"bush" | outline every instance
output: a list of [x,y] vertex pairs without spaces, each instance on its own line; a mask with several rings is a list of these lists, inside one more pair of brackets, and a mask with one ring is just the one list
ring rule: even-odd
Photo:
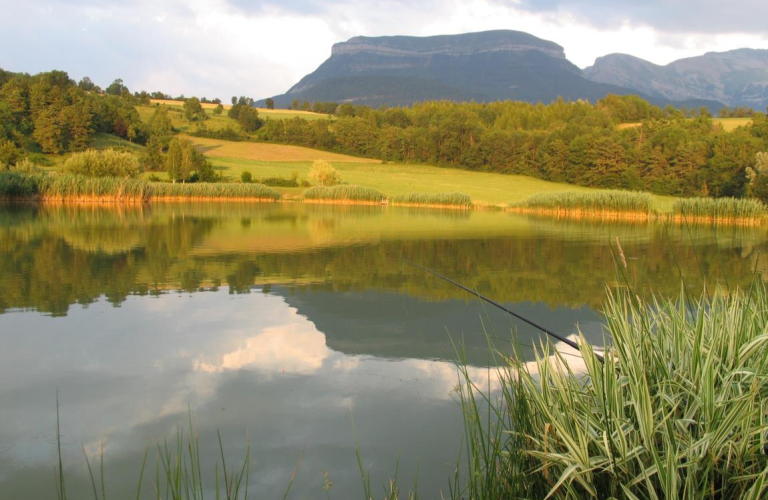
[[120,152],[111,149],[100,151],[91,149],[81,153],[75,153],[69,159],[64,162],[64,170],[73,174],[89,177],[128,177],[133,178],[138,176],[142,171],[138,160],[132,153]]
[[268,178],[262,178],[258,180],[258,182],[267,186],[278,187],[299,187],[299,182],[294,178],[288,179],[277,177],[270,177]]
[[216,130],[205,128],[198,128],[189,135],[197,137],[216,139],[238,142],[242,141],[248,137],[229,126]]
[[309,179],[320,186],[332,186],[340,184],[342,181],[341,177],[337,170],[328,162],[323,160],[315,160],[308,175]]
[[9,169],[12,171],[30,173],[39,173],[42,171],[37,164],[28,158],[24,158],[16,163],[16,164]]
[[250,171],[243,171],[241,174],[241,182],[244,183],[252,183],[253,181],[253,177]]
[[[24,158],[25,152],[20,149],[11,141],[3,139],[0,139],[0,170],[7,169],[12,165],[15,164]],[[1,167],[5,166],[5,168]]]

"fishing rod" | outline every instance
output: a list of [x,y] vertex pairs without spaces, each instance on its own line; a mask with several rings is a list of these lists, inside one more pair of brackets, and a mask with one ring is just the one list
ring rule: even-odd
[[[404,261],[429,273],[473,295],[524,322],[536,328],[550,336],[562,342],[575,349],[580,351],[579,347],[577,343],[519,314],[499,303],[461,284],[428,268],[407,259],[403,258]],[[594,353],[596,358],[602,363],[605,359],[601,355]]]

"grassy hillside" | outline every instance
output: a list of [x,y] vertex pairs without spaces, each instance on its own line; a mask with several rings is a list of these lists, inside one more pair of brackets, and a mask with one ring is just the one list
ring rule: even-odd
[[[290,178],[293,172],[298,173],[300,179],[307,179],[313,161],[319,159],[329,161],[340,173],[345,183],[376,189],[389,197],[406,195],[416,192],[428,194],[459,192],[469,195],[475,204],[504,206],[521,201],[536,194],[570,191],[585,192],[595,192],[601,190],[545,181],[525,176],[489,173],[414,164],[391,163],[295,146],[247,142],[235,142],[187,136],[183,136],[191,141],[211,162],[227,181],[239,181],[242,172],[249,171],[256,179],[270,177]],[[144,147],[109,134],[97,134],[89,145],[96,149],[116,148],[140,154]],[[671,212],[674,201],[673,197],[653,196],[653,207],[662,212]],[[288,199],[301,197],[305,188],[276,188]],[[51,163],[49,169],[56,170],[71,155],[46,155]],[[156,175],[164,179],[162,171],[144,175]]]
[[[521,201],[535,194],[566,191],[595,192],[600,190],[545,181],[525,176],[476,172],[464,170],[412,164],[387,163],[292,146],[252,143],[238,143],[189,137],[229,181],[239,179],[242,171],[249,171],[255,178],[274,177],[289,178],[295,170],[301,179],[306,179],[313,160],[324,159],[331,162],[346,183],[376,189],[388,196],[403,195],[414,192],[433,194],[459,191],[469,195],[476,204],[505,206],[509,203]],[[675,198],[654,196],[654,209],[665,212],[670,211]],[[303,188],[277,188],[287,197],[298,197]]]
[[188,136],[182,136],[192,141],[199,150],[208,156],[216,157],[266,161],[312,161],[321,159],[332,162],[381,163],[378,159],[364,159],[356,157],[297,146],[282,145],[265,143],[243,142],[237,142]]

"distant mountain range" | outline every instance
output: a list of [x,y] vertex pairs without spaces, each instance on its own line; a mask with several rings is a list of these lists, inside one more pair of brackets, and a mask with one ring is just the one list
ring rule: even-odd
[[356,37],[333,46],[331,57],[285,93],[274,97],[277,106],[286,107],[293,101],[332,101],[371,105],[406,105],[425,100],[483,101],[510,100],[549,103],[560,96],[567,100],[585,99],[594,102],[609,93],[639,95],[657,105],[671,104],[692,107],[706,106],[715,111],[725,104],[764,107],[768,100],[768,51],[746,49],[682,60],[663,67],[630,56],[615,54],[599,58],[595,65],[583,71],[569,61],[560,45],[520,31],[497,30],[474,33],[425,37],[394,36],[380,37]]
[[711,52],[701,56],[677,60],[665,66],[660,66],[636,57],[624,54],[611,54],[597,59],[594,65],[585,69],[583,74],[591,81],[627,87],[653,97],[673,100],[706,99],[718,101],[730,106],[742,106],[751,107],[757,110],[764,110],[768,104],[768,50],[740,49],[721,53]]

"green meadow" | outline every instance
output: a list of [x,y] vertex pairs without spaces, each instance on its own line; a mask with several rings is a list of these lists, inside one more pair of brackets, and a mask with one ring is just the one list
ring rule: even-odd
[[[345,161],[331,162],[341,175],[344,183],[375,189],[390,197],[408,195],[412,193],[436,194],[458,192],[469,195],[476,205],[506,206],[511,203],[520,202],[536,194],[572,191],[586,193],[596,193],[602,190],[546,181],[526,176],[479,172],[417,164],[389,163],[372,163],[361,158],[360,162]],[[242,172],[250,171],[254,178],[277,177],[289,178],[293,172],[297,172],[300,179],[306,179],[313,161],[268,161],[230,157],[208,156],[216,169],[229,181],[239,179]],[[675,197],[652,195],[654,209],[660,212],[671,212]],[[277,188],[287,197],[299,197],[303,188]],[[318,159],[323,158],[323,152],[317,151]]]
[[[458,192],[470,196],[475,205],[505,207],[541,193],[560,193],[568,191],[583,193],[597,193],[603,190],[547,181],[526,176],[481,172],[419,164],[390,163],[286,145],[234,142],[199,138],[188,136],[190,140],[205,154],[226,182],[239,182],[242,172],[249,171],[255,179],[274,177],[289,178],[295,171],[301,180],[306,180],[313,161],[319,158],[331,162],[341,175],[344,183],[374,189],[389,197],[409,195],[415,193],[430,195]],[[98,149],[113,148],[141,153],[144,147],[108,134],[97,134],[91,142],[91,147]],[[675,197],[651,195],[653,202],[653,209],[660,213],[671,212]],[[288,199],[300,198],[306,188],[282,188],[274,188]],[[50,155],[52,171],[65,160],[69,155]],[[165,172],[147,172],[144,177],[154,175],[162,179],[168,178]],[[237,124],[227,117],[216,117],[227,124]],[[184,122],[183,117],[171,113],[172,119]],[[218,156],[224,151],[228,156]]]

